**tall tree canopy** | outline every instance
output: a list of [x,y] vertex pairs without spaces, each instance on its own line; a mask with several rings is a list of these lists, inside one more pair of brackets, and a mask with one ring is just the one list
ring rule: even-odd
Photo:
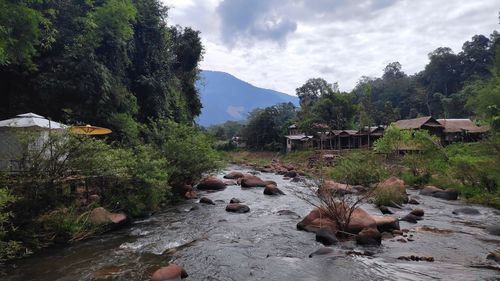
[[0,91],[3,95],[0,107],[0,118],[5,118],[28,111],[33,111],[64,122],[92,123],[112,128],[116,132],[115,137],[122,141],[130,142],[140,136],[142,124],[165,118],[184,123],[191,123],[201,111],[201,103],[194,83],[198,74],[198,62],[202,59],[203,47],[197,31],[187,28],[167,26],[167,8],[157,0],[85,0],[19,1],[0,0],[0,82]]

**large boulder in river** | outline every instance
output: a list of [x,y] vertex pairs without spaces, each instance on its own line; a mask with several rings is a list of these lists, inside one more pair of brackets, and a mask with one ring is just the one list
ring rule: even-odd
[[[338,232],[338,228],[335,221],[329,217],[325,211],[319,208],[315,208],[300,222],[297,225],[297,229],[312,232],[316,232],[322,228],[328,228],[334,233]],[[375,221],[372,216],[362,209],[357,206],[352,212],[349,224],[347,225],[345,230],[349,232],[354,234],[359,233],[362,229],[367,228],[376,228],[377,226]],[[337,208],[338,216],[341,217],[347,217],[350,209],[345,205],[339,204]]]
[[372,216],[376,223],[378,231],[381,232],[391,232],[394,230],[399,230],[400,228],[399,222],[395,217],[389,216]]
[[[359,207],[356,207],[352,213],[351,216],[350,221],[347,227],[347,231],[353,233],[357,233],[366,228],[372,228],[376,229],[376,226],[377,228],[376,222],[373,217],[364,210]],[[347,213],[348,209],[343,208],[345,213],[346,211]]]
[[270,196],[277,195],[285,195],[285,193],[279,189],[279,188],[274,185],[267,185],[265,188],[263,193],[266,195],[272,195]]
[[318,189],[318,193],[322,195],[337,195],[341,196],[354,193],[357,190],[355,190],[350,186],[346,184],[340,183],[331,180],[327,180],[323,182],[322,186]]
[[256,176],[250,175],[246,175],[246,176],[240,179],[241,188],[242,187],[247,187],[245,188],[256,187],[265,187],[269,184]]
[[225,179],[238,179],[244,177],[244,174],[240,172],[234,171],[231,172],[225,175],[224,176]]
[[151,279],[153,281],[162,281],[177,280],[182,279],[188,277],[188,275],[186,271],[181,267],[175,264],[171,264],[165,267],[162,267],[154,272]]
[[384,189],[388,189],[393,191],[398,192],[401,194],[406,194],[406,189],[404,181],[398,178],[393,176],[394,177],[391,177],[382,182],[380,182],[377,186],[377,188]]
[[377,184],[376,188],[374,192],[377,193],[389,194],[399,201],[398,203],[407,202],[408,200],[408,196],[406,192],[406,189],[404,181],[396,177],[390,177],[384,181]]
[[319,208],[315,208],[297,224],[297,229],[300,230],[305,230],[306,226],[310,225],[315,219],[324,218],[328,217],[327,216],[326,213],[323,209]]
[[444,190],[436,187],[434,186],[425,186],[420,192],[421,195],[431,196],[434,197],[447,200],[457,200],[458,198],[458,191],[454,189],[448,189]]
[[125,214],[121,213],[114,213],[110,212],[104,208],[103,207],[99,207],[92,210],[89,216],[89,222],[95,225],[112,225],[116,226],[124,223],[127,221],[127,217]]
[[246,213],[250,211],[250,208],[246,205],[238,203],[231,203],[227,205],[225,210],[229,212],[240,213]]
[[198,185],[197,186],[198,189],[201,190],[221,190],[225,188],[226,188],[226,184],[221,180],[215,177],[207,177],[203,179],[202,179]]

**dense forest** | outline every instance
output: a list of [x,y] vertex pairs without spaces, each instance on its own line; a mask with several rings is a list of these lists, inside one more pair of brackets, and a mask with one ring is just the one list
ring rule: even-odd
[[17,257],[55,243],[81,240],[106,230],[108,226],[92,220],[96,215],[109,216],[110,212],[122,213],[129,218],[146,216],[175,200],[173,188],[195,183],[206,172],[219,166],[219,158],[212,146],[211,140],[197,128],[193,121],[200,113],[201,104],[195,84],[199,73],[198,65],[204,55],[199,32],[189,28],[168,25],[168,9],[158,0],[66,0],[21,1],[0,0],[0,119],[7,119],[24,112],[33,112],[69,125],[88,124],[110,128],[114,132],[105,138],[80,136],[54,131],[41,146],[37,141],[37,132],[18,132],[19,141],[23,148],[19,164],[23,169],[15,174],[0,173],[0,261]]
[[221,126],[215,126],[208,129],[216,138],[223,140],[232,135],[241,135],[246,139],[250,147],[276,150],[283,147],[284,136],[290,124],[297,123],[303,131],[314,133],[313,124],[326,124],[333,129],[357,129],[370,125],[387,125],[399,119],[412,118],[423,116],[432,116],[436,118],[471,118],[484,124],[488,124],[498,131],[500,126],[500,34],[495,30],[490,36],[476,35],[464,43],[460,52],[456,55],[449,47],[441,47],[429,53],[429,61],[423,70],[412,75],[402,72],[402,65],[398,62],[389,63],[383,70],[383,76],[378,78],[362,77],[351,92],[341,92],[337,83],[330,83],[321,78],[311,78],[295,90],[300,100],[300,108],[296,109],[292,104],[284,104],[256,110],[250,114],[246,123],[237,124],[230,122]]
[[177,26],[171,28],[167,24],[167,8],[155,0],[107,0],[87,1],[79,0],[57,1],[13,1],[1,0],[0,5],[0,90],[2,97],[0,108],[0,118],[8,118],[20,113],[31,111],[70,124],[81,123],[96,124],[113,129],[117,134],[112,135],[118,140],[131,143],[141,136],[141,126],[162,118],[188,124],[200,113],[201,105],[194,83],[198,73],[198,62],[202,59],[203,51],[198,31]]

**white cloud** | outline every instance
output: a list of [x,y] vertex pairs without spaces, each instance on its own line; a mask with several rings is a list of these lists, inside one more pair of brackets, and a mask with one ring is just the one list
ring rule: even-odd
[[[294,94],[294,90],[311,77],[322,77],[331,82],[338,81],[342,90],[351,90],[361,76],[380,76],[385,65],[398,60],[406,73],[412,74],[423,69],[428,60],[426,54],[441,46],[447,46],[459,53],[462,44],[476,34],[488,35],[498,27],[498,2],[494,0],[473,1],[461,0],[452,1],[444,0],[397,1],[389,0],[378,1],[368,0],[361,1],[301,0],[266,0],[252,12],[248,1],[230,0],[231,8],[224,9],[225,15],[219,8],[223,0],[163,0],[167,5],[173,7],[170,11],[170,24],[179,24],[200,30],[206,51],[204,60],[201,64],[202,69],[225,71],[257,86]],[[238,10],[238,3],[245,4],[245,10]],[[227,35],[235,38],[228,43]]]

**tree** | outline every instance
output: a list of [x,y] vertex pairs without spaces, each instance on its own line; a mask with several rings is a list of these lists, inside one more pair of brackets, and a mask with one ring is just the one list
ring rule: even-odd
[[305,84],[300,87],[296,89],[296,93],[300,100],[301,107],[304,109],[305,108],[313,106],[320,96],[330,92],[338,92],[338,85],[329,83],[325,80],[321,78],[312,78],[307,80]]

